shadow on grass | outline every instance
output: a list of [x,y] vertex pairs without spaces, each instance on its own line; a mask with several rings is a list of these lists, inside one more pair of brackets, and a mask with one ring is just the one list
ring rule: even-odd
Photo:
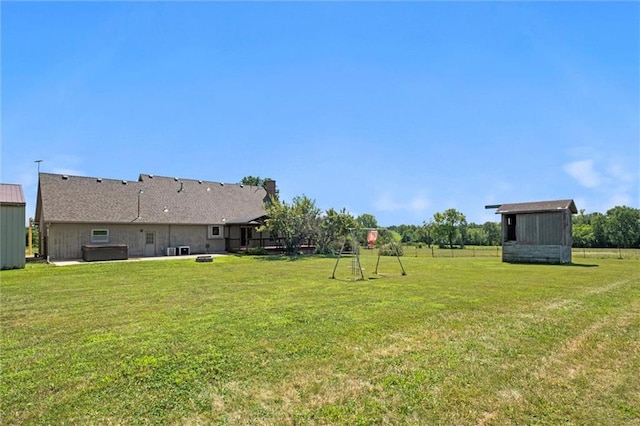
[[599,267],[598,264],[574,263],[573,262],[564,264],[554,263],[530,262],[507,262],[510,264],[516,265],[539,266],[543,266],[566,267],[579,267],[588,268]]
[[369,282],[369,281],[376,280],[382,278],[386,278],[384,277],[379,276],[371,277],[365,277],[365,279],[359,278],[355,279],[351,277],[339,276],[334,277],[328,276],[327,278],[331,280],[340,282],[358,284],[365,284]]
[[318,259],[336,259],[336,256],[324,255],[301,255],[270,254],[266,255],[237,255],[243,257],[252,257],[257,260],[269,262],[294,262],[307,260]]
[[599,267],[599,265],[597,264],[591,264],[573,263],[573,262],[571,263],[559,266],[579,267],[591,268],[594,267]]

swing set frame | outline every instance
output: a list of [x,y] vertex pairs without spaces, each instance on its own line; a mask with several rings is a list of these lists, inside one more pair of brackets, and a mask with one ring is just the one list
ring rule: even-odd
[[[331,279],[336,279],[336,272],[341,259],[347,255],[352,255],[351,267],[352,281],[365,280],[364,269],[362,266],[360,258],[360,245],[355,235],[357,231],[374,231],[387,230],[384,228],[349,228],[349,233],[344,236],[339,253],[334,266]],[[400,258],[399,250],[396,243],[392,240],[390,243],[402,271],[402,275],[405,276],[406,272]],[[378,269],[382,250],[378,249],[378,254],[374,274],[378,276]],[[346,245],[349,240],[351,251],[349,252],[345,251]]]

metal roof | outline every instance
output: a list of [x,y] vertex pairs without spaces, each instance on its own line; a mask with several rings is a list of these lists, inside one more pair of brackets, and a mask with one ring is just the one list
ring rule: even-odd
[[26,205],[23,192],[21,185],[15,184],[0,184],[0,204],[5,205],[11,205],[22,206]]
[[[565,200],[542,201],[518,203],[503,204],[498,206],[495,214],[531,213],[540,212],[546,212],[564,210],[569,210],[574,214],[578,213],[577,209],[573,200],[569,199]],[[496,206],[487,206],[490,207],[496,207]]]
[[239,219],[248,217],[257,218],[265,215],[264,204],[269,199],[265,188],[255,186],[158,176],[141,174],[138,179],[133,181],[41,173],[40,177],[35,220],[49,222],[85,223],[196,224],[209,224],[240,223]]

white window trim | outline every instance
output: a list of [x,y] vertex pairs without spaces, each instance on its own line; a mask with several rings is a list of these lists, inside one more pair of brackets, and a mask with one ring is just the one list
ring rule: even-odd
[[[91,232],[91,242],[94,243],[108,243],[109,241],[109,233],[108,229],[92,229]],[[105,233],[104,235],[96,235],[96,232]]]

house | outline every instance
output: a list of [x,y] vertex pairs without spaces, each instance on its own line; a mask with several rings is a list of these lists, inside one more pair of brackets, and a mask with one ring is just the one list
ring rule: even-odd
[[129,257],[144,257],[179,254],[219,253],[266,245],[270,242],[269,236],[255,230],[266,218],[265,205],[275,194],[275,181],[270,181],[263,187],[158,176],[142,174],[134,181],[40,173],[35,220],[40,230],[40,254],[50,260],[85,258],[87,251],[110,246],[119,256]]
[[497,208],[496,214],[501,214],[502,240],[502,261],[508,262],[566,264],[572,262],[572,214],[576,214],[577,210],[573,200],[558,200],[554,201],[543,201],[485,206],[489,208]]
[[24,268],[26,260],[25,253],[25,240],[26,236],[25,231],[25,213],[26,205],[22,188],[19,184],[0,184],[0,269],[17,269]]

